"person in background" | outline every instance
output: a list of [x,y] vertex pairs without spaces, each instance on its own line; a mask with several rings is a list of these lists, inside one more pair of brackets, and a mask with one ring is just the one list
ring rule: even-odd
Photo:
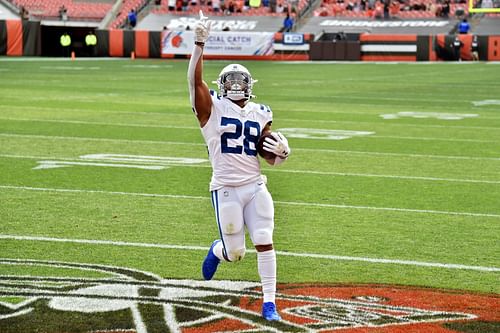
[[24,6],[21,6],[19,14],[22,20],[29,20],[29,13]]
[[293,18],[292,18],[288,12],[287,13],[285,20],[284,18],[283,27],[283,32],[290,32],[293,30],[294,22]]
[[455,61],[461,61],[461,49],[463,45],[463,43],[460,39],[458,34],[456,34],[454,39],[451,45],[450,46],[452,47]]
[[97,43],[97,38],[94,32],[90,31],[86,36],[85,39],[85,43],[87,47],[89,57],[90,56],[95,56],[95,50]]
[[478,55],[479,50],[478,46],[479,46],[478,40],[478,36],[477,35],[473,35],[471,43],[471,52],[472,60],[474,61],[478,61],[479,59],[479,53]]
[[63,57],[69,57],[70,53],[71,43],[71,39],[70,35],[66,32],[60,37],[60,44],[62,48],[63,52]]
[[136,13],[134,9],[131,9],[127,16],[128,24],[131,29],[134,29],[137,23],[137,17]]
[[470,25],[465,17],[460,23],[458,29],[460,34],[466,34],[468,33],[470,29]]
[[67,14],[67,10],[64,4],[59,8],[59,14],[60,20],[65,21],[67,21],[68,18]]

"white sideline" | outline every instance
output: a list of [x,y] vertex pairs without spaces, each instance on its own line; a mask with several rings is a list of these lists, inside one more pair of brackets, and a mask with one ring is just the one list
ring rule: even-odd
[[[485,217],[500,218],[500,214],[475,213],[471,212],[457,212],[447,211],[429,210],[409,209],[405,208],[383,207],[359,206],[350,205],[328,204],[301,202],[279,201],[274,201],[275,204],[299,206],[319,207],[328,208],[354,209],[392,211],[431,214],[435,214],[476,217]],[[183,195],[161,194],[148,193],[128,192],[114,191],[92,190],[72,189],[50,188],[31,187],[25,186],[0,185],[0,189],[26,190],[35,191],[55,192],[78,193],[92,193],[118,195],[124,195],[148,197],[167,198],[199,200],[209,200],[209,196],[195,196]]]
[[[410,260],[387,259],[359,257],[306,253],[296,253],[292,252],[276,251],[277,255],[283,256],[302,257],[342,261],[356,261],[372,263],[405,265],[425,267],[465,270],[471,270],[485,272],[500,272],[500,268],[494,267],[475,266],[456,264],[451,264],[427,262],[422,262]],[[0,234],[0,239],[4,239],[24,241],[58,242],[69,243],[101,245],[124,246],[131,247],[156,248],[201,251],[207,251],[210,247],[160,244],[101,240],[77,239],[58,238],[34,236],[24,236]],[[247,252],[255,253],[255,250],[249,249]]]

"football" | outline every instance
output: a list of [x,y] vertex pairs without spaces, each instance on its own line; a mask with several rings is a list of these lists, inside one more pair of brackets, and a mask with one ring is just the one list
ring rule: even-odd
[[271,132],[264,132],[260,137],[258,141],[257,148],[258,155],[265,159],[272,159],[276,157],[275,153],[269,152],[263,149],[263,146],[265,138],[269,137],[274,140],[273,135],[272,137]]

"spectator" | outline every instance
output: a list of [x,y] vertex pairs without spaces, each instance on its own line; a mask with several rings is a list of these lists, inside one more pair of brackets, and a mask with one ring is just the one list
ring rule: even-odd
[[213,12],[218,13],[220,11],[221,7],[220,0],[212,0],[212,8]]
[[283,23],[283,29],[282,27],[283,32],[291,32],[293,29],[294,23],[293,18],[289,15],[291,14],[287,13]]
[[29,13],[24,6],[21,6],[19,14],[22,20],[29,20]]
[[176,11],[182,11],[182,8],[183,0],[176,0]]
[[175,11],[176,7],[176,0],[168,0],[168,10],[171,11]]
[[442,6],[441,13],[441,17],[446,18],[450,17],[449,16],[450,10],[450,4],[449,0],[445,0]]
[[390,0],[384,0],[383,3],[383,18],[385,19],[389,19],[390,17],[389,13],[390,5]]
[[284,6],[283,1],[278,1],[277,5],[276,6],[276,13],[278,13],[279,14],[284,12]]
[[493,1],[491,0],[483,0],[481,4],[481,8],[491,8],[495,7],[493,5]]
[[59,16],[62,21],[67,21],[68,17],[67,16],[67,10],[65,6],[64,7],[64,3],[59,9]]
[[459,25],[458,29],[460,34],[467,34],[469,32],[470,28],[470,27],[469,23],[468,23],[466,18],[465,17]]
[[137,21],[137,17],[134,9],[132,9],[129,13],[127,17],[129,27],[132,29],[135,28]]

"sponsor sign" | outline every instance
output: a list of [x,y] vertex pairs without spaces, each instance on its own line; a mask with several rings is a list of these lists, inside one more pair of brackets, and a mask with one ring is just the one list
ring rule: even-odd
[[[474,321],[498,324],[498,299],[496,295],[476,294],[466,294],[426,288],[407,288],[398,286],[327,284],[279,284],[276,303],[283,318],[281,322],[268,322],[262,319],[260,312],[262,304],[260,286],[258,282],[216,280],[210,281],[164,279],[152,273],[117,266],[22,259],[0,259],[0,268],[12,265],[25,267],[21,276],[0,274],[0,332],[7,333],[64,332],[68,333],[87,332],[134,332],[138,333],[163,332],[328,332],[339,330],[346,332],[438,332],[457,332],[446,325],[474,325]],[[53,272],[67,272],[70,276],[29,275],[40,271],[41,267]]]
[[348,27],[357,27],[380,28],[411,28],[434,27],[443,27],[447,26],[450,22],[446,21],[421,20],[395,21],[373,21],[351,20],[334,20],[328,19],[324,20],[320,23],[320,26]]
[[284,33],[283,36],[283,44],[290,45],[300,45],[304,43],[304,38],[303,34],[295,33]]
[[[211,29],[212,33],[216,31],[221,31],[226,28],[230,29],[230,31],[250,31],[254,30],[257,26],[258,22],[257,20],[247,20],[243,19],[233,20],[221,20],[210,18],[211,25]],[[193,29],[198,21],[198,18],[192,17],[181,17],[177,18],[171,18],[167,27],[168,30],[185,30],[188,28]]]
[[[204,49],[204,54],[209,55],[226,55],[249,56],[260,56],[271,55],[275,52],[273,47],[274,39],[274,33],[262,32],[212,32],[206,42]],[[162,31],[162,54],[182,54],[187,55],[192,53],[194,45],[194,31]]]

